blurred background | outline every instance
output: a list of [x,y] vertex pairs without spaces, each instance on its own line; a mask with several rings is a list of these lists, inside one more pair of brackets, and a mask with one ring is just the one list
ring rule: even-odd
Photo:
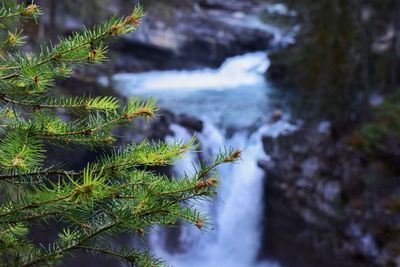
[[[114,242],[115,246],[133,245],[147,248],[173,266],[248,267],[319,267],[400,266],[399,247],[400,175],[400,96],[398,90],[400,79],[400,0],[142,0],[147,15],[138,31],[110,44],[110,61],[100,66],[77,67],[72,79],[57,81],[57,91],[72,95],[114,95],[124,99],[131,96],[156,97],[161,108],[160,116],[148,124],[138,122],[131,128],[120,128],[116,130],[121,142],[138,142],[146,138],[157,140],[189,139],[196,132],[201,145],[201,153],[188,155],[187,159],[176,163],[173,168],[158,168],[160,172],[173,175],[193,172],[200,158],[206,160],[223,148],[230,146],[243,149],[242,163],[220,168],[222,182],[215,202],[204,202],[197,204],[210,214],[212,229],[202,231],[182,224],[169,229],[159,228],[147,229],[148,235],[145,240],[132,236],[118,237]],[[58,35],[66,35],[101,21],[111,15],[127,14],[137,2],[125,0],[36,0],[46,14],[39,18],[38,24],[28,23],[25,28],[30,37],[26,49],[32,49],[35,44],[57,40]],[[67,259],[62,266],[123,266],[119,262],[97,256],[76,255]],[[53,152],[53,157],[68,160],[73,168],[79,168],[97,156],[92,152],[81,150],[78,154]],[[51,229],[38,229],[30,233],[35,240],[50,240]]]

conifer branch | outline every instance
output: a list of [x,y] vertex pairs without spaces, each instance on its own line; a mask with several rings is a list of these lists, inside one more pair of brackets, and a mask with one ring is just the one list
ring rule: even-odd
[[121,223],[119,222],[112,222],[102,226],[88,234],[84,235],[77,241],[65,247],[62,247],[41,256],[37,257],[22,264],[21,267],[27,267],[34,266],[40,263],[45,263],[56,259],[61,255],[65,254],[65,253],[74,249],[77,249],[86,242],[98,235],[99,235],[104,232],[109,230],[114,227]]
[[[20,46],[24,43],[25,36],[22,36],[22,31],[15,30],[14,32],[8,32],[7,37],[4,41],[0,43],[0,47],[4,48],[5,47],[9,47],[14,48]],[[0,68],[0,70],[3,70],[5,68]]]
[[13,224],[24,223],[32,221],[37,221],[38,219],[42,219],[48,217],[52,217],[54,216],[64,214],[60,211],[50,211],[48,212],[42,212],[24,217],[19,217],[16,219],[5,220],[0,223],[5,224]]
[[107,21],[91,29],[84,29],[83,33],[75,33],[70,37],[64,39],[60,39],[59,44],[52,48],[52,50],[42,47],[39,56],[34,56],[28,53],[22,54],[16,54],[13,58],[15,66],[17,70],[11,73],[6,74],[0,77],[0,80],[6,80],[18,77],[22,74],[21,71],[25,66],[32,70],[36,70],[42,66],[52,62],[79,62],[86,56],[87,62],[101,62],[104,58],[105,48],[101,42],[97,47],[93,47],[93,45],[106,38],[113,36],[119,36],[136,30],[143,15],[143,11],[141,7],[136,7],[130,16],[123,18],[111,18]]
[[130,251],[126,251],[122,250],[118,251],[117,250],[113,250],[110,248],[105,247],[85,246],[77,246],[77,249],[84,249],[84,250],[103,254],[104,255],[109,255],[114,257],[119,258],[133,265],[136,264],[140,264],[140,266],[155,267],[161,266],[165,266],[164,263],[159,260],[155,259],[146,252],[139,252],[134,250]]
[[[0,58],[0,166],[0,184],[4,193],[0,207],[0,259],[4,259],[6,265],[16,266],[53,265],[60,262],[65,255],[77,250],[84,250],[116,257],[129,263],[145,266],[162,266],[162,262],[146,252],[141,252],[133,248],[128,250],[115,250],[107,242],[105,237],[127,232],[143,235],[146,228],[155,225],[172,225],[178,222],[188,222],[202,229],[208,221],[190,202],[215,197],[218,181],[215,169],[220,164],[235,162],[240,156],[240,151],[223,151],[208,165],[201,164],[196,173],[179,178],[171,178],[146,170],[150,166],[170,166],[189,151],[196,151],[198,147],[195,137],[187,143],[178,141],[171,143],[145,141],[115,148],[109,153],[88,164],[81,170],[65,170],[56,166],[45,167],[46,152],[45,145],[73,143],[93,147],[100,144],[112,144],[115,140],[111,130],[119,125],[130,125],[132,121],[140,117],[147,120],[156,116],[157,108],[154,98],[146,101],[135,98],[129,100],[125,107],[120,107],[119,101],[112,97],[51,97],[47,89],[54,85],[55,77],[70,77],[72,64],[98,63],[105,60],[107,51],[106,40],[136,30],[144,11],[137,6],[129,17],[123,18],[113,18],[91,29],[86,29],[69,37],[60,39],[57,45],[48,47],[41,46],[38,53],[14,52]],[[37,245],[31,242],[27,234],[32,223],[48,224],[50,220],[67,224],[59,234],[59,238],[45,248],[44,244]],[[41,11],[34,3],[27,6],[17,5],[11,0],[9,6],[0,7],[0,20],[25,17],[36,17]],[[21,31],[9,31],[4,40],[0,41],[0,46],[16,47],[24,40]],[[67,120],[58,114],[58,108],[74,113]],[[18,188],[17,195],[7,189],[14,185]]]
[[41,208],[45,205],[49,204],[53,204],[67,199],[73,196],[74,193],[70,193],[70,194],[63,196],[55,198],[40,202],[32,202],[26,205],[13,209],[11,209],[5,212],[0,213],[0,217],[8,216],[28,209],[32,209]]
[[31,17],[35,18],[42,13],[39,7],[35,4],[33,2],[27,6],[23,4],[17,4],[10,2],[6,3],[2,3],[3,6],[0,9],[0,21],[2,21],[15,17],[21,18],[26,17]]
[[79,174],[78,172],[72,171],[61,170],[57,169],[48,168],[46,169],[40,169],[35,171],[23,172],[16,172],[12,173],[0,174],[0,180],[12,180],[18,178],[30,177],[45,176],[59,175],[60,176],[74,176]]
[[55,109],[60,108],[69,109],[75,111],[92,111],[90,110],[99,111],[116,111],[119,107],[119,103],[116,98],[107,96],[103,97],[99,96],[94,98],[86,97],[64,98],[48,98],[43,100],[44,103],[39,103],[43,101],[41,99],[23,100],[18,100],[9,98],[4,95],[0,95],[0,101],[26,107],[37,110],[38,109]]

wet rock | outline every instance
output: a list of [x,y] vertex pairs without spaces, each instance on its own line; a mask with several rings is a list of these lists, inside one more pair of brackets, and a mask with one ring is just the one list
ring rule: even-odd
[[263,136],[262,139],[263,146],[264,150],[267,154],[271,156],[272,153],[274,149],[275,141],[273,137],[267,136]]
[[[393,234],[393,222],[398,220],[398,211],[392,212],[388,208],[387,199],[397,198],[400,186],[400,173],[393,168],[388,168],[389,160],[383,156],[379,159],[366,158],[364,153],[349,146],[348,137],[344,134],[334,137],[321,130],[321,124],[316,123],[303,126],[295,132],[275,138],[263,137],[262,140],[265,152],[271,157],[271,161],[259,160],[258,164],[266,173],[267,177],[265,185],[265,225],[261,257],[277,260],[287,267],[326,266],[332,267],[345,266],[385,267],[396,261],[396,253],[393,244],[398,244],[398,235]],[[357,235],[350,231],[354,224],[363,230]]]
[[256,165],[265,171],[266,171],[268,175],[273,175],[272,172],[275,168],[276,163],[274,161],[268,160],[258,160]]
[[[117,71],[145,71],[157,69],[192,69],[202,67],[219,67],[226,58],[249,52],[269,49],[273,42],[273,33],[257,19],[263,11],[263,4],[248,0],[225,1],[191,0],[187,1],[177,1],[160,3],[164,1],[151,1],[155,3],[145,5],[147,13],[139,29],[134,33],[124,36],[111,45],[112,53],[117,56],[109,65]],[[87,25],[83,18],[60,12],[56,18],[58,30],[66,35],[72,32],[81,30],[83,24]],[[104,11],[110,15],[126,13],[126,1],[116,0]],[[54,27],[49,27],[49,17],[45,15],[40,20],[47,31],[51,32]]]
[[177,122],[178,124],[195,132],[202,132],[203,128],[203,121],[193,116],[186,114],[182,114],[178,117]]
[[205,9],[218,9],[229,10],[233,11],[238,12],[238,10],[242,10],[246,11],[250,9],[251,9],[254,4],[255,3],[251,3],[251,1],[233,1],[229,2],[222,0],[203,0],[199,1],[200,8],[201,7]]
[[306,154],[308,149],[307,146],[301,145],[293,145],[292,149],[293,153],[298,154]]
[[[207,0],[199,4],[199,9],[181,11],[177,9],[172,11],[172,19],[165,20],[149,13],[138,31],[125,37],[115,45],[116,50],[123,54],[116,66],[116,70],[137,70],[142,71],[148,69],[195,68],[207,66],[216,67],[223,63],[226,58],[248,52],[264,50],[271,46],[274,36],[264,27],[243,23],[243,16],[256,16],[262,10],[256,5],[249,5],[248,1],[239,1],[247,4],[234,5],[221,2],[211,4]],[[243,9],[249,12],[243,13]]]
[[319,163],[318,158],[314,157],[304,160],[301,165],[302,171],[302,173],[303,177],[310,178],[312,178],[318,170],[319,166]]

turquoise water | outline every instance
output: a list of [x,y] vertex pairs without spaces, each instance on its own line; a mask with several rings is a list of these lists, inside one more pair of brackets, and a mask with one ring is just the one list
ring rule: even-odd
[[[202,145],[202,156],[206,158],[218,153],[220,148],[231,146],[244,150],[242,163],[234,165],[226,166],[219,169],[222,182],[216,202],[199,204],[200,209],[210,214],[213,229],[204,233],[191,226],[182,226],[179,238],[181,252],[171,253],[166,241],[166,229],[156,227],[150,237],[150,246],[154,253],[167,260],[167,263],[176,266],[244,267],[251,266],[278,266],[272,263],[257,262],[256,257],[261,245],[260,240],[262,229],[261,222],[263,207],[262,191],[265,175],[257,166],[257,159],[268,159],[263,150],[261,142],[262,135],[276,136],[294,130],[296,126],[289,124],[287,114],[277,123],[270,123],[270,117],[275,108],[274,98],[275,90],[263,77],[269,63],[266,53],[256,52],[228,59],[219,69],[207,69],[192,71],[174,71],[150,72],[138,74],[122,73],[113,76],[113,85],[123,96],[153,96],[157,98],[160,106],[172,110],[177,114],[186,113],[202,119],[205,126],[203,132],[198,135]],[[193,171],[199,155],[189,154],[187,159],[175,163],[174,170],[177,175]],[[181,139],[185,140],[192,137],[184,127],[172,124],[170,130],[175,134],[166,140]],[[227,138],[228,129],[230,133]]]

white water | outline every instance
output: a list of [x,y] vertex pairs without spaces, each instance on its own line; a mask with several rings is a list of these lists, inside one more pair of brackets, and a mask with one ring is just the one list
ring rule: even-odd
[[237,57],[229,59],[218,70],[208,69],[193,71],[155,71],[139,74],[121,73],[114,75],[114,81],[118,88],[132,88],[120,92],[128,97],[132,93],[139,94],[144,93],[165,91],[169,92],[174,91],[191,91],[208,89],[215,90],[225,90],[235,88],[239,86],[246,86],[255,84],[261,82],[262,78],[259,74],[268,67],[268,61],[261,58],[266,55],[263,53],[255,53],[246,55],[246,60],[238,60]]
[[[261,246],[261,223],[263,207],[263,194],[264,174],[257,166],[257,159],[268,159],[263,150],[261,140],[262,135],[278,136],[296,128],[287,121],[287,114],[281,121],[271,124],[269,118],[274,108],[273,88],[262,76],[269,64],[265,53],[259,52],[228,59],[218,70],[178,71],[152,72],[141,74],[118,74],[113,77],[113,83],[120,93],[127,96],[136,95],[157,97],[161,106],[179,113],[188,113],[201,118],[206,123],[203,132],[199,134],[203,157],[208,158],[218,153],[219,149],[230,146],[244,150],[242,160],[239,164],[224,166],[219,169],[222,183],[215,203],[200,203],[200,209],[210,214],[213,230],[204,233],[192,226],[183,226],[178,240],[184,252],[170,253],[171,249],[166,246],[166,229],[156,228],[150,238],[151,248],[156,255],[166,259],[167,263],[179,267],[194,267],[198,266],[219,267],[277,266],[276,264],[256,261],[257,255]],[[190,173],[196,165],[191,164],[197,161],[196,154],[191,154],[184,160],[176,163],[174,169],[177,174]],[[175,136],[167,139],[188,139],[192,136],[180,125],[172,125],[171,129]],[[230,137],[226,137],[228,132],[231,132]]]
[[145,97],[156,96],[161,106],[174,110],[176,114],[187,113],[199,117],[217,126],[223,131],[230,127],[238,129],[253,127],[265,120],[271,108],[268,94],[271,90],[270,85],[265,81],[263,74],[269,65],[267,55],[261,52],[230,58],[217,70],[208,69],[195,71],[156,71],[138,74],[121,73],[113,76],[113,86],[124,96],[140,95]]

